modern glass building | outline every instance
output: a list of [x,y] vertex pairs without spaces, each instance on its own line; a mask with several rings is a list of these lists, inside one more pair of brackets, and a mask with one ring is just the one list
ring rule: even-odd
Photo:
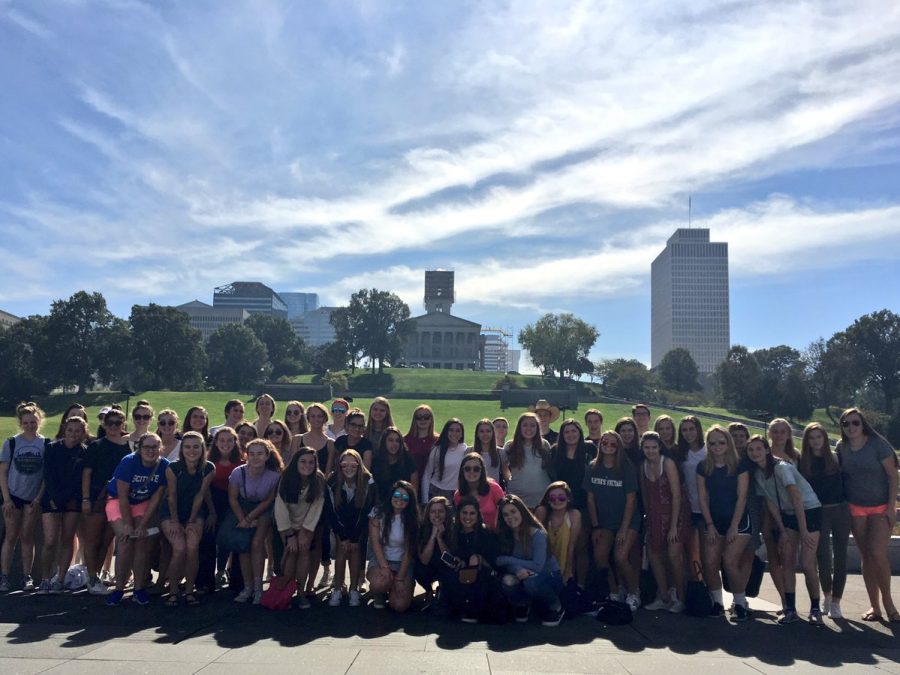
[[316,310],[319,306],[318,294],[314,293],[292,292],[278,292],[279,297],[284,301],[287,306],[288,316],[289,321],[299,317],[306,313]]
[[730,328],[728,262],[728,244],[723,242],[710,242],[709,229],[677,229],[667,242],[666,247],[651,264],[651,366],[657,366],[669,350],[681,347],[690,352],[701,373],[711,373],[726,358],[730,345]]
[[277,293],[267,286],[259,282],[252,282],[236,281],[214,289],[213,306],[217,308],[229,307],[234,308],[244,308],[249,314],[261,313],[287,319],[288,315],[288,306]]

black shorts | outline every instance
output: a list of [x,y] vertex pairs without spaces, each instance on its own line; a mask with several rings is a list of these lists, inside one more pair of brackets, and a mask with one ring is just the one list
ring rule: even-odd
[[691,526],[696,529],[702,529],[705,525],[705,521],[702,513],[696,513],[692,512],[690,520]]
[[[22,499],[11,493],[10,492],[11,501],[13,505],[17,510],[21,510],[32,502]],[[0,504],[3,501],[2,496],[0,496]]]
[[[731,517],[725,518],[715,518],[714,516],[713,521],[714,527],[719,535],[725,537],[731,525]],[[740,535],[750,535],[752,531],[749,513],[746,509],[738,524],[737,533]]]
[[[804,510],[808,532],[818,532],[821,530],[822,514],[822,507],[816,507],[816,508]],[[799,525],[797,516],[783,512],[781,514],[783,523],[786,529],[790,529],[795,531],[799,531]]]
[[77,497],[62,503],[51,504],[51,500],[45,494],[41,501],[41,507],[42,513],[81,513],[81,500]]

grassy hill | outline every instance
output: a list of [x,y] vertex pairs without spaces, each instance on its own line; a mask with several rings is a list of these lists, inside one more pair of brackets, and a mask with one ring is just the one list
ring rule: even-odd
[[[395,393],[428,392],[437,394],[486,392],[497,388],[498,381],[504,378],[503,374],[497,373],[473,371],[441,370],[414,368],[385,368],[383,374],[373,373],[369,370],[360,368],[353,372],[345,371],[350,389],[358,391],[375,391],[386,394]],[[510,375],[506,376],[517,388],[540,388],[553,389],[561,387],[559,380],[532,375]],[[313,375],[302,375],[291,378],[295,383],[311,382]]]

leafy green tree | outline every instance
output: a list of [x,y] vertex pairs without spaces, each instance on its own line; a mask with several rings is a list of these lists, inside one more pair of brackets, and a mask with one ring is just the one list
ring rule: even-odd
[[258,313],[250,316],[244,323],[266,347],[269,361],[272,367],[272,377],[276,378],[285,375],[296,374],[303,371],[307,358],[305,344],[286,319]]
[[336,341],[333,341],[310,349],[310,358],[309,365],[312,372],[322,374],[330,371],[332,372],[344,370],[347,367],[349,359],[344,347]]
[[883,412],[892,413],[900,402],[900,316],[887,308],[861,317],[845,330],[835,335],[828,344],[838,349],[845,350],[853,366],[853,371],[862,384],[877,388],[883,396]]
[[561,379],[569,375],[576,376],[588,371],[583,369],[585,360],[600,334],[595,327],[577,318],[572,313],[553,314],[547,313],[533,325],[526,326],[519,334],[518,339],[523,348],[528,351],[532,363],[546,374],[551,376],[558,372]]
[[229,390],[236,390],[250,388],[258,381],[266,379],[271,371],[265,346],[250,329],[243,325],[229,324],[220,327],[211,335],[206,347],[208,362],[208,382],[216,387]]
[[757,408],[761,376],[761,370],[756,359],[745,346],[735,345],[729,351],[725,360],[716,368],[715,377],[721,401],[725,407],[752,410]]
[[396,294],[372,288],[359,290],[352,295],[346,311],[338,310],[332,314],[331,321],[335,327],[339,342],[346,348],[351,356],[361,353],[371,359],[373,374],[377,360],[379,374],[383,373],[384,363],[396,360],[402,352],[404,338],[414,330],[414,325],[409,319],[410,313],[408,305]]
[[600,361],[595,366],[595,371],[601,382],[604,392],[610,395],[628,399],[644,399],[649,392],[651,381],[651,373],[644,363],[633,359],[628,360],[620,358]]
[[133,380],[135,361],[132,357],[132,335],[129,322],[118,317],[113,317],[112,321],[106,326],[99,330],[97,338],[98,354],[97,368],[96,372],[100,382],[121,388],[134,388]]
[[798,363],[789,370],[784,380],[779,387],[780,392],[779,409],[775,413],[785,416],[792,420],[809,420],[814,410],[809,386],[805,376],[803,363]]
[[351,314],[348,307],[339,307],[332,312],[329,320],[335,330],[335,339],[334,344],[343,352],[345,362],[349,361],[351,369],[354,373],[362,353],[361,337],[363,329],[360,321],[362,317],[357,313]]
[[666,389],[683,392],[695,391],[701,388],[698,382],[699,368],[688,350],[684,348],[675,348],[666,353],[657,368],[661,384]]
[[200,331],[191,327],[188,315],[172,307],[166,307],[151,303],[147,306],[133,305],[129,321],[131,333],[131,346],[134,369],[135,387],[140,390],[153,389],[191,390],[201,386],[206,357]]
[[66,385],[77,385],[79,393],[84,393],[93,382],[103,357],[101,335],[112,326],[114,318],[107,308],[106,302],[102,294],[79,291],[66,300],[53,301],[46,325],[48,341],[53,344],[56,352],[65,357],[58,361],[55,370],[57,384]]
[[5,329],[0,329],[0,404],[10,406],[34,394],[47,394],[52,388],[52,378],[47,374],[50,361],[50,353],[46,332],[47,317],[35,315],[24,319]]

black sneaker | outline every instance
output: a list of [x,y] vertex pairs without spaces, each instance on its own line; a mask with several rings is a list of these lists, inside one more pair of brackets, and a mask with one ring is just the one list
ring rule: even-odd
[[739,604],[735,604],[732,617],[733,621],[738,622],[743,622],[747,621],[750,617],[749,609],[744,606]]
[[717,602],[714,602],[710,611],[709,616],[712,617],[720,617],[724,616],[725,611],[723,605]]
[[528,622],[529,617],[530,609],[529,605],[520,605],[515,608],[515,621],[522,623]]
[[463,612],[461,617],[461,621],[468,624],[478,624],[478,618],[476,614],[472,612]]
[[548,611],[542,621],[542,625],[551,627],[558,626],[561,622],[565,614],[564,610],[561,606],[557,611]]

